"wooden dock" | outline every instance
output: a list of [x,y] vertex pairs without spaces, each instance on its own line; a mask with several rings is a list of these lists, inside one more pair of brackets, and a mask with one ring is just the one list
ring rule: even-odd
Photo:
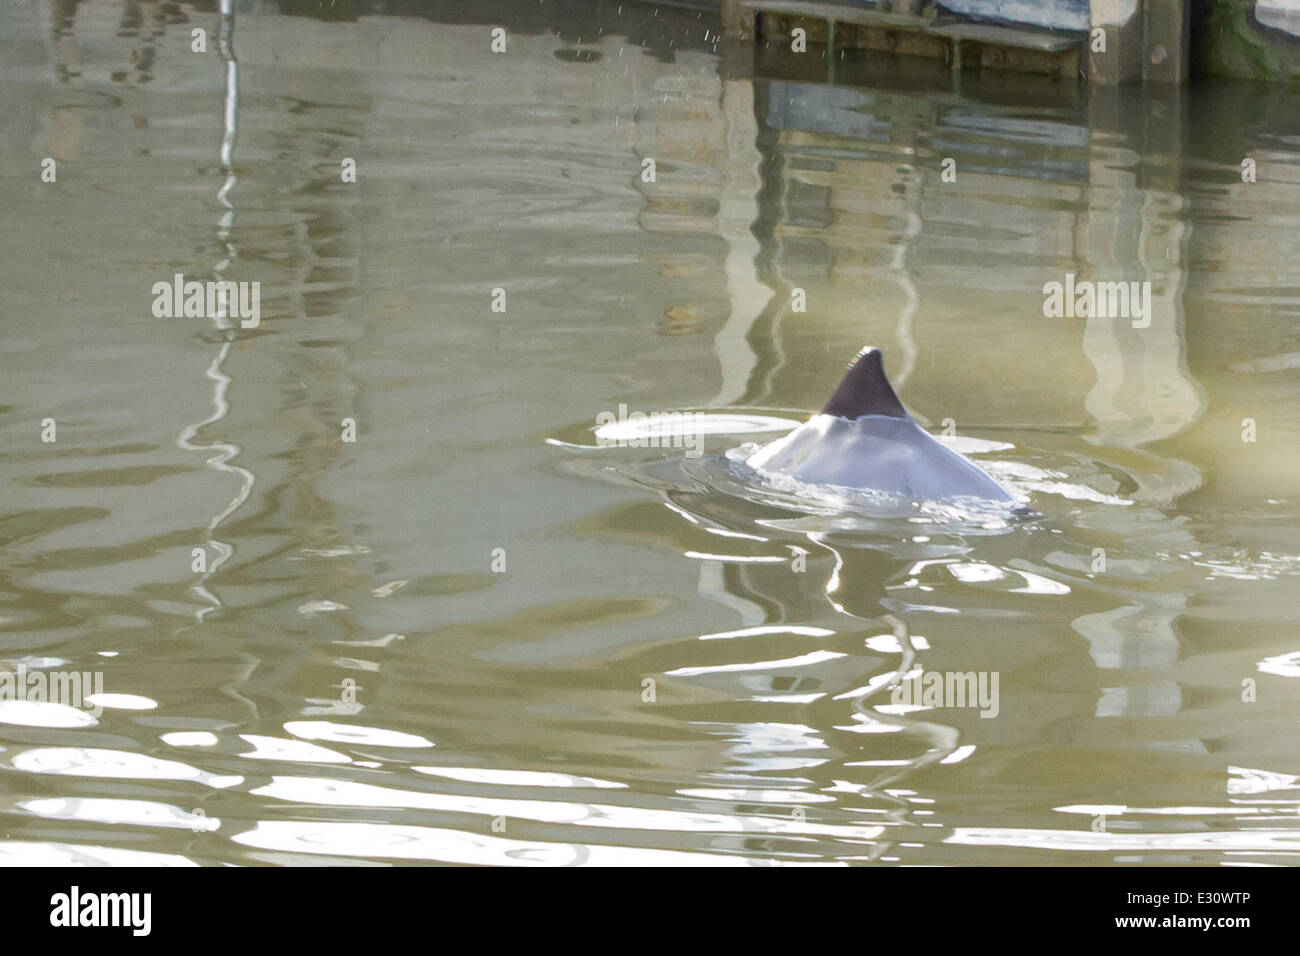
[[[882,0],[873,6],[848,2],[808,2],[804,0],[719,0],[726,36],[790,49],[792,29],[804,28],[807,43],[818,45],[831,63],[853,50],[926,58],[952,67],[957,76],[964,68],[1062,77],[1085,76],[1093,85],[1138,82],[1179,85],[1200,72],[1300,83],[1300,0],[1129,0],[1125,3],[1091,3],[1087,16],[1066,20],[1083,25],[1072,29],[1050,29],[1048,11],[1063,9],[1046,3],[1036,18],[1033,3],[1018,3],[1013,7],[1036,25],[1011,27],[945,12],[934,0]],[[1003,10],[1003,6],[990,3],[989,11]]]
[[835,59],[852,50],[939,60],[957,70],[973,68],[1007,70],[1070,78],[1078,77],[1084,63],[1084,36],[1077,34],[1007,27],[933,18],[833,3],[805,2],[798,0],[740,0],[741,27],[759,42],[791,44],[793,29],[803,28],[807,43],[825,48],[832,80]]

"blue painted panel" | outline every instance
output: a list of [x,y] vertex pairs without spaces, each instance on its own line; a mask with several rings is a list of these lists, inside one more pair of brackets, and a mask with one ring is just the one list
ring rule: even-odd
[[955,13],[986,21],[1073,30],[1088,30],[1090,21],[1089,0],[941,0],[941,6]]

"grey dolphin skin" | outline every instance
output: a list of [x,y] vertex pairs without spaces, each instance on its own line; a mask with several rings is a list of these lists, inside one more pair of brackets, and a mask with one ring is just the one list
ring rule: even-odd
[[912,420],[897,397],[884,372],[881,350],[869,346],[860,351],[822,412],[788,434],[754,452],[745,462],[760,474],[789,476],[802,482],[884,492],[917,502],[969,497],[1012,504],[1016,500],[992,478],[966,458],[938,442]]

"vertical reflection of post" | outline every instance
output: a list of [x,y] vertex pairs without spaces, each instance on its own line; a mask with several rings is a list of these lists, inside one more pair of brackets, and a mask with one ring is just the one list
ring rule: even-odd
[[[233,546],[216,538],[216,528],[248,499],[256,478],[250,470],[230,463],[242,450],[237,444],[216,442],[204,444],[194,442],[201,428],[226,418],[230,408],[227,393],[231,379],[222,368],[235,340],[228,312],[229,302],[218,296],[217,313],[210,318],[227,337],[204,374],[212,383],[212,414],[204,420],[185,426],[176,442],[183,449],[215,452],[205,463],[214,470],[237,475],[241,488],[231,501],[208,522],[204,542],[205,551],[215,552],[215,556],[192,589],[209,605],[195,612],[199,620],[223,603],[208,589],[207,582],[234,553]],[[233,164],[238,114],[238,66],[233,50],[234,0],[220,0],[218,42],[220,55],[225,68],[225,92],[223,110],[223,133],[219,149],[219,162],[225,177],[216,197],[223,210],[218,220],[217,233],[226,255],[213,269],[216,278],[220,279],[238,253],[231,239],[234,220],[233,190],[237,182]]]
[[912,275],[909,261],[914,248],[919,242],[923,227],[922,212],[924,204],[924,175],[918,163],[920,132],[922,128],[933,130],[938,126],[939,118],[935,107],[924,102],[914,105],[905,93],[890,97],[890,139],[894,149],[903,154],[899,164],[898,184],[902,207],[899,214],[905,225],[897,239],[893,241],[889,268],[895,275],[897,284],[905,299],[895,327],[895,337],[901,362],[893,377],[894,385],[899,388],[906,384],[916,366],[918,351],[913,334],[913,320],[919,308],[920,295]]
[[51,34],[54,46],[56,79],[61,83],[68,83],[74,78],[81,76],[81,52],[75,33],[75,21],[77,9],[76,0],[50,0]]
[[720,367],[722,381],[720,391],[711,404],[726,406],[740,400],[746,393],[752,373],[758,364],[758,357],[748,342],[749,333],[768,305],[774,292],[759,280],[756,263],[760,248],[752,228],[759,215],[758,199],[761,159],[756,143],[758,130],[754,112],[753,83],[749,79],[726,80],[722,84],[722,109],[725,125],[726,165],[725,182],[719,198],[718,231],[727,244],[725,270],[731,303],[730,315],[715,337],[714,348]]
[[[223,116],[223,134],[219,151],[219,161],[226,178],[216,197],[224,210],[218,224],[218,236],[226,251],[226,257],[215,268],[218,278],[227,270],[235,252],[230,240],[234,217],[234,206],[229,197],[238,181],[232,165],[238,118],[238,65],[233,48],[234,13],[233,0],[220,0],[220,21],[218,39],[219,52],[225,69],[225,90]],[[223,298],[219,304],[218,328],[230,328],[226,313],[226,303]]]
[[[1081,344],[1096,370],[1097,382],[1086,398],[1086,408],[1097,424],[1088,441],[1127,450],[1128,472],[1140,485],[1132,497],[1140,504],[1166,507],[1200,486],[1202,476],[1194,464],[1147,451],[1144,446],[1174,436],[1197,422],[1206,407],[1204,392],[1187,367],[1182,299],[1190,228],[1181,178],[1184,148],[1183,90],[1174,86],[1157,92],[1149,89],[1139,104],[1109,88],[1096,88],[1091,95],[1090,196],[1084,250],[1086,274],[1080,279],[1151,283],[1150,311],[1141,321],[1106,315],[1087,319]],[[1099,670],[1116,673],[1115,686],[1105,686],[1094,710],[1097,717],[1171,716],[1183,707],[1181,686],[1172,679],[1159,680],[1152,670],[1172,668],[1179,658],[1178,620],[1185,612],[1189,598],[1182,591],[1136,595],[1120,606],[1077,617],[1071,626],[1088,641],[1090,654]],[[1153,524],[1167,546],[1170,527]]]
[[[1186,368],[1182,300],[1189,229],[1180,182],[1182,142],[1182,90],[1174,88],[1146,96],[1141,105],[1150,115],[1120,117],[1120,110],[1128,103],[1111,90],[1098,90],[1093,97],[1090,200],[1085,254],[1090,271],[1085,277],[1096,281],[1151,281],[1150,313],[1138,324],[1121,317],[1095,317],[1086,321],[1082,348],[1096,369],[1097,383],[1087,397],[1086,408],[1098,424],[1089,441],[1136,450],[1170,437],[1195,424],[1205,409],[1204,391]],[[1200,472],[1188,462],[1152,455],[1149,466],[1133,473],[1141,487],[1135,497],[1144,503],[1167,504],[1201,485]]]
[[910,271],[908,260],[910,252],[919,239],[922,231],[922,219],[919,210],[922,204],[922,186],[918,171],[913,168],[903,174],[903,196],[907,207],[903,214],[907,226],[894,244],[890,267],[897,277],[897,283],[906,298],[895,328],[895,335],[902,361],[894,377],[894,385],[900,389],[907,381],[915,368],[918,351],[913,334],[913,320],[919,308],[919,293]]

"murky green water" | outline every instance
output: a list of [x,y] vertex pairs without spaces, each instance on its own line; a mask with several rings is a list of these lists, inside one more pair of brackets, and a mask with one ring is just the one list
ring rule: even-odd
[[[36,686],[75,671],[103,681],[92,701],[0,700],[0,861],[333,863],[1290,863],[1300,849],[1300,641],[1294,627],[1300,558],[1296,394],[1300,363],[1300,98],[1235,84],[1143,97],[969,76],[960,92],[929,64],[836,64],[854,86],[826,86],[824,61],[765,55],[759,80],[716,48],[716,21],[687,10],[627,4],[500,4],[475,17],[450,4],[389,4],[384,14],[242,4],[233,32],[237,68],[222,57],[218,12],[193,5],[15,0],[0,7],[0,186],[6,227],[0,235],[0,667]],[[709,434],[700,460],[672,448],[598,447],[591,431],[600,412],[682,410],[790,418],[821,405],[854,351],[876,343],[907,407],[1030,500],[1040,517],[992,533],[925,520],[881,522],[767,499],[728,479],[716,456],[762,434]],[[261,282],[261,324],[152,315],[153,285],[173,277]],[[1043,317],[1044,283],[1082,280],[1151,282],[1151,321]],[[997,675],[996,711],[891,702],[899,672]],[[506,53],[490,51],[492,26],[508,28]],[[193,27],[207,28],[208,52],[190,52]]]

